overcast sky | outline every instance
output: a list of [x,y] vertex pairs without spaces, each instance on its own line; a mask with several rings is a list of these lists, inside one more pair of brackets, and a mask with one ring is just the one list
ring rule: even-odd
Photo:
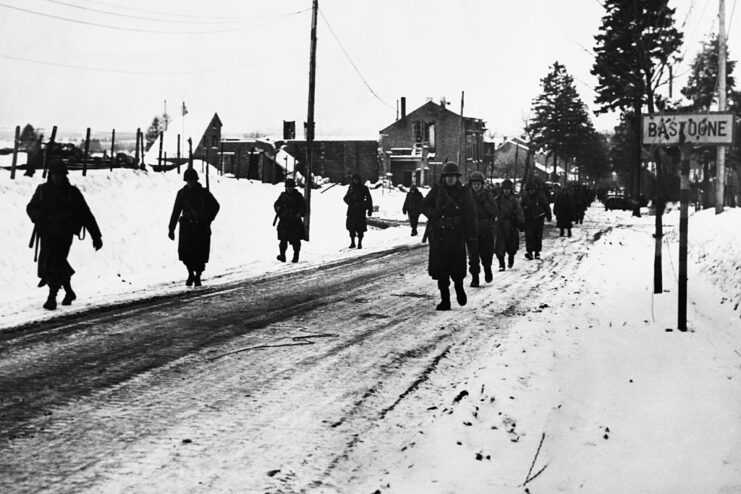
[[[28,123],[44,128],[131,130],[147,127],[155,114],[162,112],[164,99],[170,114],[179,112],[183,100],[193,113],[219,112],[226,135],[255,131],[280,132],[283,120],[296,120],[298,133],[307,114],[310,12],[310,0],[0,0],[0,130]],[[593,109],[595,78],[589,74],[594,60],[590,52],[604,12],[598,0],[319,0],[316,111],[317,135],[340,135],[376,138],[379,130],[395,121],[397,100],[405,95],[409,112],[430,98],[446,97],[452,110],[460,112],[461,91],[465,91],[464,115],[485,119],[490,130],[500,135],[512,135],[520,129],[549,66],[558,59],[573,76],[584,101]],[[674,0],[677,26],[684,26],[686,57],[674,74],[685,73],[703,38],[717,28],[718,0]],[[736,61],[741,51],[740,35],[731,14],[736,0],[726,0],[730,55]],[[612,129],[617,120],[616,115],[594,117],[597,129]],[[677,81],[675,89],[683,85],[687,75]]]

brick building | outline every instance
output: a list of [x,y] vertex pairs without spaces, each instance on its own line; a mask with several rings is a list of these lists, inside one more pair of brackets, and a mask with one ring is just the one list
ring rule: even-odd
[[[346,139],[338,138],[326,139],[318,138],[313,141],[312,162],[312,174],[327,178],[332,182],[347,183],[350,176],[355,173],[359,174],[363,180],[378,181],[381,169],[378,158],[378,142],[374,140]],[[306,159],[306,140],[288,140],[277,144],[283,144],[282,148],[297,160],[296,168],[299,172],[303,172]]]
[[[409,185],[413,182],[420,185],[427,185],[438,182],[442,165],[447,161],[460,161],[459,166],[464,177],[484,166],[484,143],[483,139],[486,129],[485,122],[480,119],[461,116],[448,109],[444,99],[437,103],[430,101],[406,115],[406,99],[401,97],[401,114],[398,120],[380,131],[380,147],[385,175],[390,173],[393,184]],[[461,137],[465,133],[465,148],[461,150]]]
[[283,181],[286,174],[283,166],[276,162],[277,149],[274,143],[268,139],[252,138],[224,138],[221,144],[223,155],[221,166],[224,173],[232,174],[236,177],[257,180],[267,183],[277,183]]

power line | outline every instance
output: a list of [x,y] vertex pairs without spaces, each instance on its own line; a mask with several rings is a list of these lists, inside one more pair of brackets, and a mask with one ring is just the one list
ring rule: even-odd
[[168,18],[157,18],[139,15],[127,14],[115,12],[109,10],[83,6],[68,2],[59,0],[42,0],[44,1],[55,4],[86,11],[101,13],[112,16],[133,19],[144,20],[163,23],[161,22],[180,24],[239,24],[249,22],[253,22],[268,19],[272,16],[249,18],[222,19],[218,20],[183,20]]
[[389,109],[394,110],[394,108],[381,98],[371,87],[357,67],[351,58],[324,15],[322,10],[319,8],[319,13],[327,26],[330,32],[335,39],[348,60],[354,69],[365,85],[375,98],[389,108]]
[[220,72],[245,68],[251,66],[261,63],[265,60],[234,66],[211,69],[207,69],[179,71],[143,71],[90,67],[52,62],[8,55],[0,53],[0,57],[12,60],[70,69],[98,72],[125,74],[158,75],[180,75],[191,74]]
[[[137,28],[132,28],[92,22],[61,16],[54,15],[14,6],[2,3],[0,3],[0,7],[4,7],[10,9],[45,17],[63,21],[86,25],[122,31],[163,34],[175,34],[179,35],[188,34],[209,34],[242,31],[247,29],[247,27],[238,27],[226,29],[199,31],[170,31],[156,30]],[[304,9],[299,11],[288,14],[284,14],[274,19],[301,14],[311,9]],[[249,27],[256,27],[261,24],[256,24]],[[267,24],[268,22],[262,23]]]
[[167,12],[124,6],[115,3],[92,0],[81,0],[85,2],[99,5],[103,5],[116,8],[120,10],[124,10],[147,13],[169,17],[173,16],[185,18],[206,19],[231,19],[231,17],[215,16],[207,16],[183,14],[172,12]]

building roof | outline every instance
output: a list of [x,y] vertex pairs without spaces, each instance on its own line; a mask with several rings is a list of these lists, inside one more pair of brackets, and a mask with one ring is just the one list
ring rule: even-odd
[[[195,153],[196,148],[212,121],[216,120],[216,124],[220,126],[222,125],[217,113],[213,112],[197,113],[189,111],[185,116],[179,115],[171,118],[166,129],[163,133],[163,159],[165,154],[170,158],[174,158],[177,154],[177,136],[180,135],[180,149],[181,157],[188,158],[188,138],[192,139],[193,150]],[[149,164],[157,163],[159,153],[160,139],[159,135],[150,148],[144,155],[144,163]]]
[[[395,126],[401,122],[406,118],[413,118],[416,113],[424,111],[432,111],[439,112],[441,116],[445,115],[460,118],[460,115],[447,108],[447,107],[433,101],[427,101],[427,102],[411,112],[407,113],[405,117],[397,120],[380,131],[381,135],[389,129]],[[471,122],[484,122],[481,118],[469,117],[464,116],[464,121]]]

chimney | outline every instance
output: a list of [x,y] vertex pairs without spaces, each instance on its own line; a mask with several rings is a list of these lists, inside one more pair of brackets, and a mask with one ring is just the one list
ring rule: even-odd
[[440,106],[445,109],[447,106],[447,102],[445,97],[444,96],[440,98]]
[[402,119],[406,118],[406,99],[405,97],[401,97],[401,117]]

